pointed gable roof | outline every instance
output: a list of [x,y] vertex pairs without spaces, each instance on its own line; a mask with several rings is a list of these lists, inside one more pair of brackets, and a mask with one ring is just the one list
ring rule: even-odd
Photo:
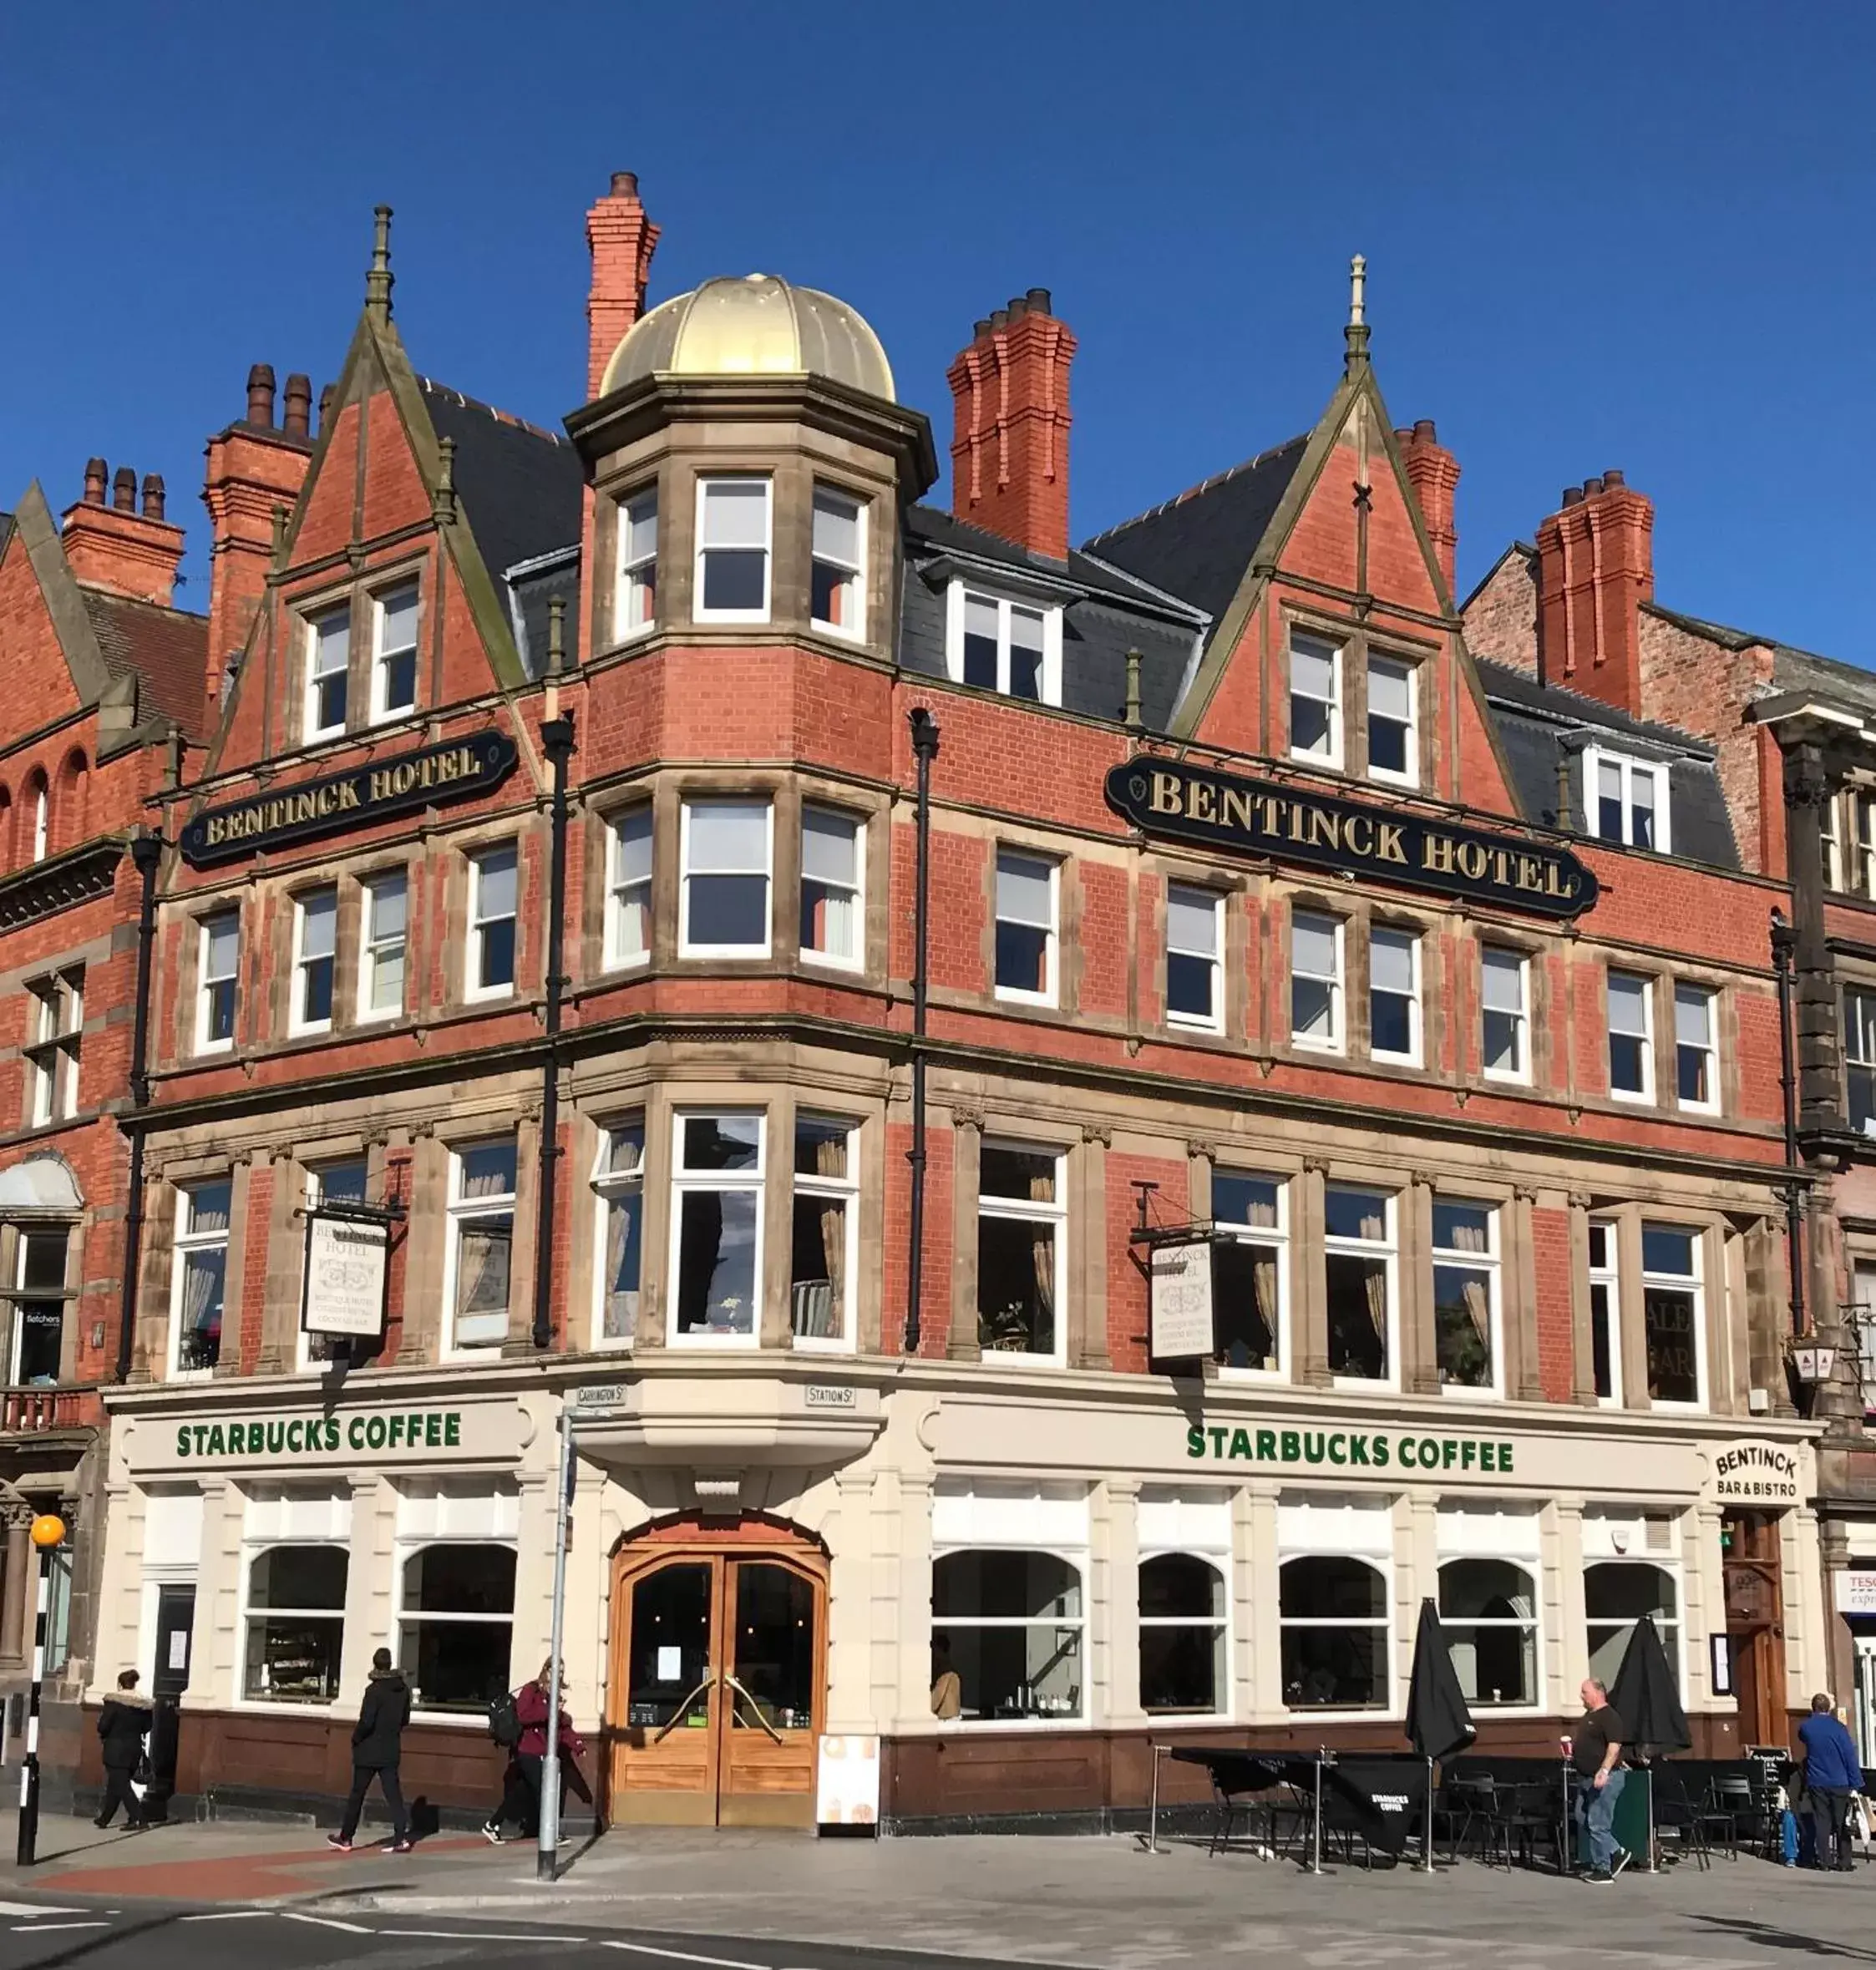
[[140,682],[139,712],[158,714],[178,724],[190,738],[203,738],[210,726],[207,702],[208,618],[101,590],[80,588],[83,604],[104,663],[116,678],[134,674]]
[[13,529],[28,558],[79,702],[93,706],[101,700],[112,679],[84,603],[84,595],[67,560],[55,520],[38,480],[28,486],[13,517]]

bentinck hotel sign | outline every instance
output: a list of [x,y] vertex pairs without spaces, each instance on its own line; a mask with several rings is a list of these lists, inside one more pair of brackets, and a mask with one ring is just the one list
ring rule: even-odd
[[339,833],[437,804],[487,793],[500,784],[518,762],[515,740],[500,732],[484,732],[199,813],[181,829],[180,853],[193,867],[210,866],[258,852]]
[[1519,837],[1497,834],[1440,820],[1301,790],[1287,782],[1206,771],[1173,761],[1142,758],[1111,768],[1104,787],[1108,805],[1144,831],[1210,848],[1263,855],[1348,874],[1395,887],[1488,902],[1545,918],[1570,919],[1594,905],[1599,890],[1595,874],[1568,851]]

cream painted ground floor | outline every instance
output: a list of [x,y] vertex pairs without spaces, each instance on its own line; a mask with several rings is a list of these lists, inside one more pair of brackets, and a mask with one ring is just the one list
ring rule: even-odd
[[812,1823],[819,1808],[909,1823],[1088,1819],[1140,1802],[1156,1738],[1397,1748],[1419,1605],[1433,1598],[1487,1748],[1547,1750],[1587,1673],[1612,1676],[1639,1616],[1657,1624],[1703,1750],[1777,1740],[1825,1674],[1823,1598],[1806,1427],[1668,1415],[956,1365],[611,1360],[565,1363],[132,1387],[114,1394],[94,1699],[129,1665],[180,1706],[175,1790],[238,1802],[331,1798],[346,1783],[348,1737],[374,1647],[391,1648],[416,1691],[404,1786],[452,1808],[493,1802],[501,1765],[486,1729],[489,1698],[535,1674],[548,1653],[562,1409],[575,1437],[563,1649],[571,1706],[606,1810],[621,1819]]

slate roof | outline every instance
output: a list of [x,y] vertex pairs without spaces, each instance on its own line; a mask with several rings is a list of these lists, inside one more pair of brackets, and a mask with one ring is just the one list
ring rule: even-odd
[[1772,664],[1769,690],[1774,692],[1802,692],[1846,701],[1864,713],[1876,712],[1876,673],[1865,666],[1791,646],[1777,638],[1699,618],[1651,602],[1642,605],[1650,613],[1731,650],[1760,647],[1771,652]]
[[996,592],[999,571],[1006,570],[1012,598],[1029,595],[1063,606],[1062,708],[1089,716],[1118,720],[1125,710],[1127,651],[1140,651],[1142,718],[1148,729],[1165,731],[1205,621],[1201,614],[1177,600],[1154,594],[1118,570],[1072,551],[1064,562],[1042,556],[935,509],[917,504],[906,509],[903,528],[905,566],[900,625],[900,661],[906,670],[938,677],[946,675],[946,592],[954,575]]
[[208,618],[81,585],[79,591],[104,662],[114,677],[134,673],[140,680],[139,717],[160,716],[175,721],[191,737],[206,738],[210,729],[205,699],[208,651]]
[[1569,832],[1587,834],[1582,754],[1588,745],[1604,742],[1635,757],[1666,763],[1668,768],[1672,853],[1722,869],[1740,867],[1738,849],[1711,747],[1670,727],[1635,719],[1577,692],[1540,683],[1527,673],[1485,660],[1474,661],[1520,803],[1530,821]]
[[417,380],[438,438],[454,440],[454,482],[463,513],[492,578],[500,580],[507,570],[581,539],[583,476],[578,457],[569,440],[523,422],[424,377]]
[[1309,437],[1298,436],[1199,484],[1158,508],[1109,529],[1086,544],[1086,551],[1191,603],[1215,621],[1229,605],[1304,455]]

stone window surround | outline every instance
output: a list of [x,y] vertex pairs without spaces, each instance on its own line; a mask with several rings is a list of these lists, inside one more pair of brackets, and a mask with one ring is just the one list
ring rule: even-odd
[[[1300,773],[1426,796],[1437,787],[1439,718],[1444,714],[1432,686],[1442,645],[1419,641],[1400,631],[1377,631],[1369,624],[1285,600],[1271,651],[1273,686],[1267,697],[1275,714],[1269,750]],[[1290,652],[1291,631],[1336,644],[1341,653],[1338,679],[1341,741],[1337,762],[1290,754],[1289,737]],[[1372,655],[1405,665],[1412,671],[1417,776],[1412,788],[1394,779],[1374,780],[1369,772],[1367,746],[1367,662]]]
[[[308,588],[283,600],[282,615],[289,631],[288,688],[284,693],[286,728],[281,752],[337,747],[423,717],[425,703],[433,701],[437,644],[433,632],[437,610],[432,558],[427,548],[393,556],[378,565]],[[377,666],[378,600],[393,590],[414,584],[418,592],[416,697],[413,706],[373,716]],[[312,641],[311,626],[322,615],[342,605],[350,610],[345,727],[308,740],[304,736]],[[428,649],[433,662],[423,661]]]

